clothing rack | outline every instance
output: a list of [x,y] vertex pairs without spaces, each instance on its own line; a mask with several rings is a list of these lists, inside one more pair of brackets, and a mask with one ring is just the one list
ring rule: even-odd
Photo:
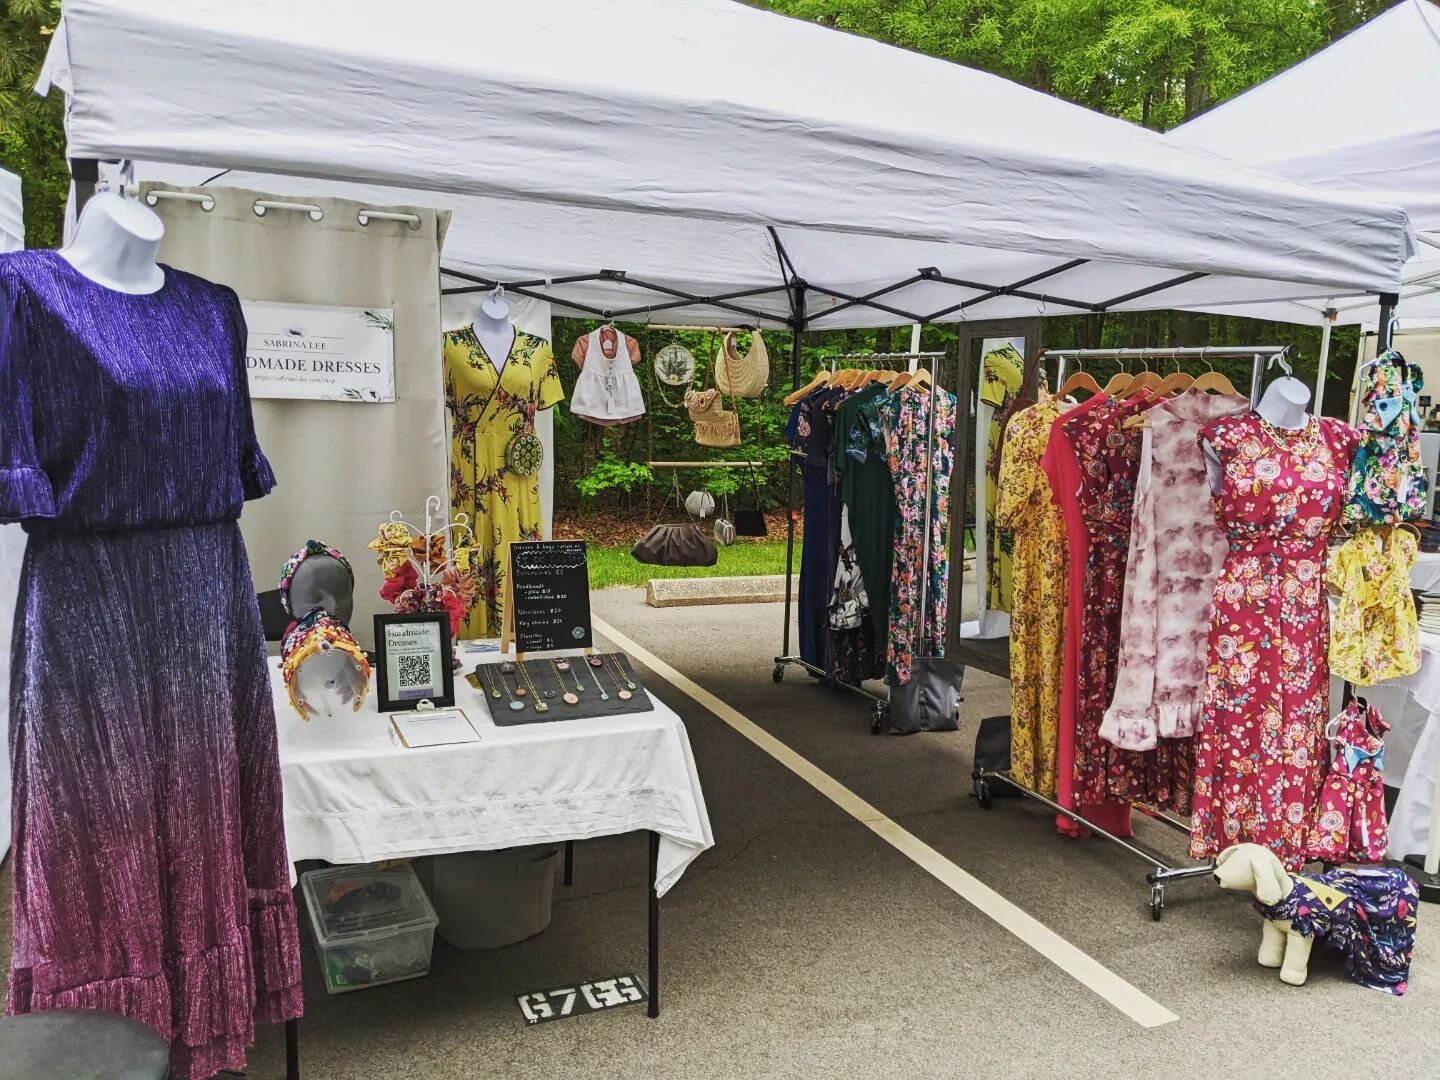
[[1273,360],[1284,364],[1284,359],[1292,347],[1288,346],[1219,346],[1215,347],[1055,349],[1045,351],[1044,358],[1056,358],[1058,362],[1056,383],[1057,389],[1064,381],[1066,360],[1102,359],[1127,360],[1197,359],[1203,362],[1209,359],[1248,358],[1252,359],[1252,374],[1250,396],[1252,407],[1258,402],[1264,367]]
[[[1056,813],[1112,843],[1152,867],[1147,876],[1152,920],[1158,921],[1163,915],[1167,882],[1209,876],[1213,869],[1213,862],[1176,866],[1163,856],[1107,830],[1075,811],[1015,780],[1005,771],[977,766],[972,771],[972,791],[980,806],[988,811],[993,806],[994,784],[1002,784],[1019,795],[1044,805]],[[1264,369],[1272,363],[1280,363],[1288,374],[1289,368],[1284,359],[1289,346],[1227,346],[1198,348],[1066,349],[1045,350],[1042,360],[1052,358],[1058,361],[1055,387],[1063,386],[1066,362],[1093,359],[1134,360],[1236,358],[1250,358],[1252,363],[1250,398],[1252,409],[1258,400]],[[1189,826],[1149,805],[1130,803],[1132,810],[1188,835]],[[984,567],[976,567],[983,588]],[[983,499],[983,492],[977,492],[977,499]]]
[[[798,454],[791,449],[787,509],[786,584],[783,631],[783,655],[775,657],[772,678],[775,683],[781,683],[787,665],[795,665],[835,687],[861,695],[871,701],[871,733],[878,736],[885,730],[889,712],[889,694],[882,696],[860,686],[841,681],[828,672],[790,653],[790,626],[794,572],[795,520],[794,512],[795,482]],[[926,634],[931,532],[928,520],[928,510],[932,493],[938,379],[932,371],[929,381],[929,404],[924,505],[927,513],[922,552],[919,613],[919,644],[915,658],[928,654]],[[943,352],[893,352],[889,353],[845,353],[822,358],[822,366],[828,364],[831,371],[839,362],[906,362],[913,371],[920,361],[943,359],[947,354]],[[792,365],[795,385],[799,385],[799,338],[797,334]]]

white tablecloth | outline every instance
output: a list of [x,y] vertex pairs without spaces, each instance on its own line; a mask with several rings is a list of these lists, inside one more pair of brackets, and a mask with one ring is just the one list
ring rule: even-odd
[[388,717],[377,712],[373,690],[362,712],[303,721],[289,704],[275,658],[270,659],[280,737],[286,837],[291,860],[317,859],[344,864],[574,840],[646,830],[661,834],[656,894],[664,895],[694,859],[714,843],[688,735],[679,717],[656,698],[652,712],[500,728],[493,725],[485,698],[457,675],[456,698],[483,738],[476,744],[407,750],[392,737]]

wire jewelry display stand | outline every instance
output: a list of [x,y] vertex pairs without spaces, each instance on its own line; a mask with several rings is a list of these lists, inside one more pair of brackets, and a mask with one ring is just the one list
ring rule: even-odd
[[[1173,881],[1210,875],[1214,871],[1212,862],[1182,866],[1172,865],[1170,860],[1106,829],[1073,810],[1015,780],[1007,771],[977,766],[972,770],[972,790],[980,806],[988,811],[993,805],[993,784],[1002,784],[1014,792],[1043,805],[1094,834],[1111,842],[1151,867],[1146,876],[1152,920],[1160,920],[1164,912],[1166,885]],[[1288,346],[1253,346],[1255,347],[1091,349],[1046,350],[1043,359],[1057,359],[1056,387],[1063,386],[1066,362],[1093,359],[1133,360],[1142,361],[1173,359],[1249,358],[1252,363],[1250,401],[1252,409],[1259,399],[1263,370],[1269,363],[1278,362],[1283,365]],[[1131,807],[1145,816],[1186,834],[1191,830],[1188,824],[1153,807],[1140,803],[1130,803]]]
[[[790,635],[795,538],[795,476],[799,467],[797,454],[791,451],[787,512],[786,593],[785,591],[783,654],[775,657],[772,678],[775,683],[781,683],[787,665],[797,666],[838,689],[859,694],[871,701],[871,733],[878,736],[885,730],[889,714],[889,696],[878,694],[862,686],[843,681],[824,669],[808,662],[790,652]],[[927,640],[925,635],[931,535],[929,515],[933,478],[938,378],[933,370],[929,379],[929,401],[924,506],[925,528],[920,582],[919,629],[915,656],[921,656]],[[945,358],[945,352],[900,352],[871,354],[841,354],[826,359],[832,372],[841,364],[905,362],[912,371],[921,361],[935,361]],[[797,335],[795,370],[798,389],[798,339]]]

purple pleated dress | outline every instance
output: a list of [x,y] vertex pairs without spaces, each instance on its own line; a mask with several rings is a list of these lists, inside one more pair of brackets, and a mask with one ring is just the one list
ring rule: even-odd
[[256,597],[237,521],[245,499],[267,494],[275,481],[255,438],[244,368],[245,329],[238,299],[229,289],[167,267],[163,287],[152,295],[128,295],[92,282],[53,251],[27,251],[0,256],[0,522],[22,521],[29,535],[15,620],[9,734],[14,786],[14,935],[7,1008],[12,1013],[64,1008],[111,1010],[143,1021],[171,1040],[174,1075],[182,1080],[242,1068],[257,1022],[280,1022],[301,1012],[298,936],[284,843],[276,729]]

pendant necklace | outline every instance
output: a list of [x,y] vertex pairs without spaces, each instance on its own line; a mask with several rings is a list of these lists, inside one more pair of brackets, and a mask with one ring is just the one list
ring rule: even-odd
[[476,666],[475,673],[481,684],[482,691],[488,692],[490,696],[497,700],[502,697],[501,692],[493,680],[489,680],[487,686],[487,680],[482,672],[491,667],[493,665],[484,664]]
[[586,662],[593,668],[598,668],[602,667],[604,663],[603,658],[601,655],[592,654],[586,657]]
[[605,702],[609,700],[609,695],[605,690],[598,677],[598,675],[592,665],[592,679],[594,680],[596,688],[600,692],[601,701]]
[[584,688],[577,672],[572,671],[572,666],[567,659],[562,659],[555,663],[557,671],[571,673],[577,694],[584,692]]
[[633,695],[630,690],[623,687],[621,681],[616,675],[610,664],[605,664],[605,671],[610,677],[615,687],[617,696],[622,701],[631,699]]
[[[564,690],[564,682],[562,674],[563,670],[568,670],[569,664],[562,661],[558,662],[552,659],[551,664],[555,671],[556,680],[563,690]],[[561,699],[567,704],[572,706],[578,704],[580,699],[575,692],[568,691],[564,691]],[[563,669],[561,664],[564,664]]]
[[[526,707],[519,695],[524,693],[523,688],[519,688],[519,694],[512,688],[509,680],[504,677],[513,671],[513,665],[507,662],[500,665],[500,671],[501,681],[510,697],[509,708],[513,711],[521,711]],[[505,671],[509,668],[510,672]]]
[[633,680],[626,672],[622,665],[618,654],[610,654],[609,659],[615,670],[620,676],[629,690],[633,691],[637,689],[637,685]]
[[530,690],[533,706],[536,711],[541,713],[548,712],[550,707],[545,701],[540,700],[540,696],[530,675],[523,662],[518,663],[520,673],[524,678]]
[[[515,675],[516,669],[516,663],[509,661],[501,662],[500,669],[502,675]],[[527,694],[527,690],[520,684],[520,680],[517,676],[514,680],[515,686],[514,695],[522,698]]]

